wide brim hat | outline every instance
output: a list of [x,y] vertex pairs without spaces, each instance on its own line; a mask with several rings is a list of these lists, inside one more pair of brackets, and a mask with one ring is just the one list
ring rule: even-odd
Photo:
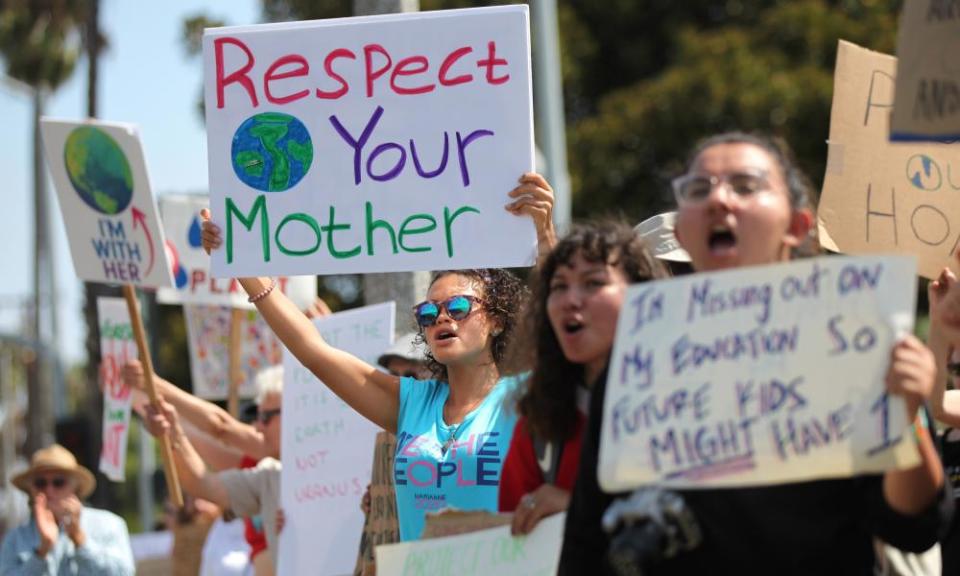
[[398,358],[409,361],[421,363],[427,360],[422,347],[417,345],[416,340],[417,333],[411,332],[399,336],[391,346],[377,359],[377,363],[385,369],[392,358]]
[[676,212],[665,212],[651,217],[636,225],[634,229],[657,259],[675,262],[690,262],[689,254],[681,247],[674,233],[676,217]]
[[33,454],[29,468],[13,477],[12,482],[16,487],[30,495],[34,476],[40,473],[49,472],[58,472],[73,477],[76,481],[78,498],[83,499],[89,496],[96,489],[96,479],[89,469],[79,464],[71,452],[59,444],[55,444],[45,448],[38,450]]

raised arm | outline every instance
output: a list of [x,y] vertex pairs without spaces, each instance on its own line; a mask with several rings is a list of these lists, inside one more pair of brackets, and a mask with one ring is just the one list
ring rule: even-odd
[[[240,283],[251,298],[255,298],[258,311],[291,353],[338,396],[360,414],[387,431],[396,432],[399,407],[399,378],[385,373],[355,356],[330,346],[322,337],[312,322],[279,290],[273,290],[275,282],[268,278],[240,278]],[[200,215],[204,221],[202,235],[204,248],[208,250],[220,248],[220,229],[209,220],[209,211],[203,210]]]
[[538,252],[537,265],[539,266],[557,243],[557,238],[552,215],[555,199],[553,189],[543,176],[537,173],[531,172],[524,174],[520,177],[518,186],[509,192],[509,197],[515,199],[505,206],[506,210],[518,216],[526,215],[532,218],[536,227],[538,243]]
[[[199,398],[190,394],[164,379],[154,374],[154,383],[160,396],[176,408],[181,418],[198,431],[231,449],[250,456],[258,460],[270,455],[269,449],[266,445],[262,434],[254,427],[239,421],[214,403]],[[124,382],[134,390],[143,390],[143,369],[139,360],[130,360],[122,369]]]
[[216,473],[208,471],[204,463],[188,438],[180,422],[176,408],[170,403],[161,399],[159,409],[153,406],[147,406],[147,416],[144,420],[147,429],[155,438],[167,433],[173,447],[173,453],[178,477],[185,491],[193,495],[210,501],[224,509],[231,509],[231,502],[226,489]]

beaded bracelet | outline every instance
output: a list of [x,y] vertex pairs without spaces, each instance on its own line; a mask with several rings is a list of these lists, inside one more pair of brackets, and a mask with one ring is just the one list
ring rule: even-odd
[[260,292],[252,296],[248,296],[248,302],[255,303],[263,299],[271,293],[277,284],[277,279],[273,277],[271,284],[266,288]]

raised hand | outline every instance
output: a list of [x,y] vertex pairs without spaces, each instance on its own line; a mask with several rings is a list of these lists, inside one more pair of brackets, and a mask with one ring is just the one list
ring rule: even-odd
[[55,545],[59,536],[59,524],[52,510],[48,507],[47,498],[45,494],[41,492],[34,495],[33,510],[34,518],[36,523],[40,541],[37,552],[41,556],[45,556]]
[[202,245],[204,249],[208,254],[213,250],[219,249],[222,243],[221,232],[219,227],[210,220],[211,216],[209,209],[205,208],[200,210],[200,215],[202,222],[202,230],[201,235]]
[[911,420],[916,417],[917,411],[921,404],[931,397],[937,375],[937,370],[933,352],[913,335],[908,335],[895,345],[891,353],[891,361],[886,377],[887,390],[890,394],[903,397],[907,405],[908,417]]
[[530,216],[534,221],[536,227],[539,247],[541,252],[550,250],[556,242],[556,234],[552,217],[554,202],[554,191],[544,177],[538,173],[530,172],[522,175],[519,180],[519,185],[509,192],[509,196],[515,200],[506,205],[505,209],[513,214]]

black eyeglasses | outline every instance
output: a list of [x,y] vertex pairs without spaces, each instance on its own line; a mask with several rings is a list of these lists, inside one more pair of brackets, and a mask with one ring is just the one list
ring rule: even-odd
[[257,419],[263,426],[269,425],[273,418],[280,415],[282,409],[276,408],[278,409],[264,410],[260,410],[257,415]]
[[45,490],[49,484],[56,489],[61,489],[66,486],[67,482],[66,478],[62,476],[56,476],[48,480],[46,477],[41,476],[33,478],[33,487],[39,491]]
[[426,301],[422,302],[416,305],[413,310],[417,323],[420,327],[426,327],[434,325],[439,317],[440,312],[444,311],[452,320],[459,321],[468,317],[474,309],[474,306],[482,304],[482,300],[471,295],[455,295],[442,302]]
[[677,178],[672,181],[673,190],[678,202],[698,203],[706,199],[714,188],[721,184],[726,184],[731,191],[738,196],[748,196],[769,189],[770,185],[765,173],[761,171],[755,172],[740,172],[718,176],[714,175],[708,176],[693,174],[687,174]]

